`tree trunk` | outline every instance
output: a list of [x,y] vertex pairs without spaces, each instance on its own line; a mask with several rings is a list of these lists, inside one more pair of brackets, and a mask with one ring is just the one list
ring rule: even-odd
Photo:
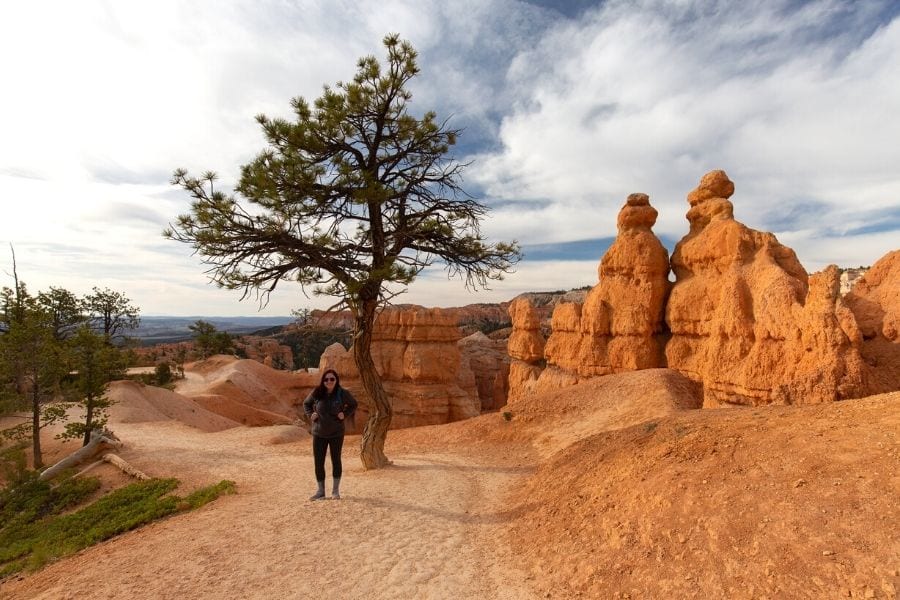
[[91,434],[93,430],[93,395],[88,391],[86,407],[85,430],[83,441],[83,446],[87,446],[90,442]]
[[79,464],[91,458],[102,451],[110,447],[117,448],[121,447],[121,443],[111,432],[95,430],[92,434],[89,444],[81,448],[42,472],[39,477],[40,480],[50,480],[64,470]]
[[362,437],[360,458],[366,470],[381,468],[391,463],[384,453],[384,445],[393,414],[391,401],[385,391],[371,355],[371,343],[377,305],[377,301],[364,301],[356,315],[355,329],[356,333],[353,345],[355,361],[365,389],[373,401],[372,411],[365,425]]
[[86,414],[85,423],[85,429],[83,441],[83,446],[87,446],[90,441],[93,429],[92,425],[93,401],[93,373],[94,367],[92,351],[88,350],[85,362],[85,373],[81,374],[88,379],[85,385],[87,392]]
[[42,458],[40,434],[41,425],[40,420],[41,415],[40,410],[40,394],[37,379],[35,376],[32,391],[32,426],[33,448],[33,461],[34,469],[39,469],[43,467],[43,462]]
[[139,480],[150,480],[149,476],[137,469],[117,455],[112,453],[107,453],[102,458],[103,461],[115,466],[125,473]]

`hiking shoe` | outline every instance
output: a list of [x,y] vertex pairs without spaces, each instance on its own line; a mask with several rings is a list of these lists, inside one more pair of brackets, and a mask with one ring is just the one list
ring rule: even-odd
[[309,498],[310,501],[314,501],[324,499],[325,497],[325,493],[321,491],[319,491]]

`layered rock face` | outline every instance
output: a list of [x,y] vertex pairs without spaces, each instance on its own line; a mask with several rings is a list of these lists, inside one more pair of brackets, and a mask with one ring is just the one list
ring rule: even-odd
[[233,356],[216,355],[205,360],[192,363],[187,366],[191,377],[176,382],[176,391],[203,408],[238,423],[250,426],[265,426],[290,423],[298,416],[297,407],[318,383],[318,374],[271,369],[255,360],[239,359]]
[[[731,200],[735,187],[722,170],[705,174],[697,188],[688,195],[690,232],[675,247],[671,260],[651,229],[657,216],[646,195],[632,194],[619,214],[619,235],[600,263],[600,281],[582,302],[558,303],[552,318],[552,331],[545,348],[546,369],[542,370],[534,316],[521,307],[511,307],[514,329],[508,348],[511,357],[510,400],[546,389],[564,387],[585,378],[624,371],[660,367],[675,369],[703,386],[705,406],[819,403],[900,389],[900,251],[887,256],[862,278],[843,302],[841,294],[841,273],[833,266],[809,277],[794,253],[769,233],[756,231],[735,220]],[[669,265],[675,273],[675,285],[668,282]]]
[[665,350],[668,366],[703,384],[704,406],[820,403],[858,395],[862,388],[862,365],[859,353],[860,335],[853,316],[840,300],[839,274],[835,266],[810,278],[791,249],[780,244],[772,234],[752,230],[734,219],[732,203],[728,200],[735,187],[722,170],[705,174],[698,187],[688,195],[690,232],[676,246],[670,262],[677,278],[666,307],[666,321],[672,333]]
[[541,376],[551,387],[550,378],[558,384],[565,384],[582,378],[664,366],[663,352],[664,308],[670,285],[668,253],[651,229],[656,222],[657,212],[650,204],[647,194],[631,194],[618,215],[618,236],[603,257],[598,271],[599,282],[587,295],[583,303],[559,303],[553,313],[552,332],[545,349],[548,368]]
[[506,351],[508,343],[504,340],[495,340],[491,339],[481,332],[476,332],[458,341],[458,346],[464,361],[468,361],[469,368],[474,378],[482,412],[499,409],[507,403],[510,366],[510,359]]
[[508,401],[512,403],[533,391],[535,383],[543,368],[545,340],[541,330],[541,322],[540,315],[527,297],[516,298],[510,305],[509,312],[512,324],[512,332],[507,343],[507,350],[511,359],[509,375],[509,384]]
[[861,277],[844,299],[859,326],[863,339],[861,352],[867,368],[867,394],[876,394],[900,389],[900,250],[888,253]]
[[260,362],[265,365],[272,368],[282,370],[292,370],[294,362],[293,352],[290,346],[279,344],[277,340],[273,338],[266,338],[255,336],[243,336],[236,344],[237,347],[243,350],[247,358],[253,360]]
[[868,270],[864,268],[851,268],[842,270],[840,277],[840,292],[842,296],[851,291],[856,283]]
[[[461,337],[453,313],[437,308],[406,307],[384,310],[378,317],[374,330],[371,352],[386,391],[392,400],[394,412],[391,428],[397,428],[446,423],[479,415],[481,407],[474,374],[463,363],[457,342]],[[371,400],[364,391],[352,353],[337,343],[327,348],[320,361],[320,370],[335,368],[340,375],[342,385],[353,392],[360,403],[354,433],[361,431],[371,409]]]

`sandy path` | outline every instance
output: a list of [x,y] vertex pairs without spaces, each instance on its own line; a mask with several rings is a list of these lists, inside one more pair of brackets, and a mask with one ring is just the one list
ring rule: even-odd
[[186,396],[205,392],[208,385],[207,377],[194,371],[185,371],[183,379],[176,380],[175,385],[175,391]]
[[314,487],[308,439],[271,446],[272,437],[284,437],[287,428],[241,428],[205,435],[175,423],[118,424],[117,431],[124,440],[135,440],[123,456],[153,476],[178,475],[184,483],[181,490],[227,478],[237,481],[238,494],[221,498],[201,510],[168,519],[108,541],[21,579],[6,582],[0,592],[2,598],[152,597],[157,598],[508,598],[525,599],[535,597],[526,573],[517,569],[500,533],[512,517],[502,507],[503,490],[531,472],[508,458],[482,457],[477,464],[461,453],[390,454],[396,465],[380,471],[364,472],[358,459],[358,437],[347,437],[343,500],[307,501]]

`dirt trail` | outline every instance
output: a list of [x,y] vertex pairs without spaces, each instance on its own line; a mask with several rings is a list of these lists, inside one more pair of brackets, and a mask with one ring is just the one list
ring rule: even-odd
[[180,515],[115,538],[29,576],[4,583],[0,592],[2,598],[151,598],[447,598],[476,597],[522,599],[536,597],[528,585],[528,575],[516,570],[508,548],[497,542],[510,517],[499,503],[503,490],[532,471],[505,457],[483,457],[476,463],[459,453],[390,454],[396,465],[380,471],[364,472],[358,459],[358,437],[346,439],[343,500],[307,501],[314,488],[308,438],[272,446],[271,441],[287,437],[287,427],[237,429],[205,434],[176,423],[118,424],[120,437],[137,441],[122,455],[152,475],[179,475],[184,489],[228,478],[237,481],[238,494],[221,498],[196,512]]
[[[814,406],[699,410],[695,386],[672,371],[658,369],[608,376],[514,403],[504,411],[450,424],[391,431],[386,450],[395,466],[365,473],[358,459],[358,436],[346,438],[344,500],[307,501],[314,487],[308,434],[291,425],[213,431],[211,418],[184,398],[176,411],[169,396],[153,387],[123,397],[123,415],[170,420],[114,423],[115,432],[128,444],[121,456],[151,476],[181,478],[180,494],[227,478],[236,481],[238,494],[221,498],[198,511],[177,516],[110,540],[33,574],[0,584],[0,598],[74,598],[86,595],[114,598],[601,598],[898,598],[900,575],[900,393]],[[184,423],[205,424],[209,434]],[[102,478],[125,477],[106,471]]]
[[203,374],[192,371],[185,371],[183,378],[176,382],[175,391],[183,395],[188,396],[199,393],[205,392],[208,385],[207,377]]

